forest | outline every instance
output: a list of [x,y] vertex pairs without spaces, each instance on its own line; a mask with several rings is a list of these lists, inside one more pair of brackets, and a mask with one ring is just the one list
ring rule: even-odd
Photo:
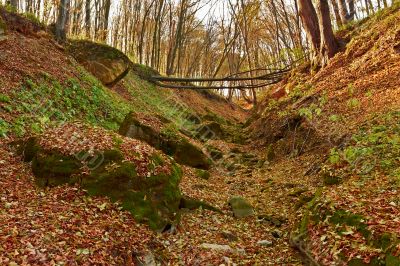
[[0,265],[226,265],[305,265],[400,266],[400,0],[0,0]]

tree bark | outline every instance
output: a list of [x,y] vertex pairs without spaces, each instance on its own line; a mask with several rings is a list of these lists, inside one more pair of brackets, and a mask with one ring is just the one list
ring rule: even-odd
[[298,0],[299,13],[301,18],[308,38],[312,45],[312,50],[317,54],[320,49],[321,37],[319,28],[318,17],[314,7],[311,1],[312,0]]
[[348,16],[349,16],[346,3],[346,0],[338,0],[338,4],[341,17],[343,25],[344,24],[348,23],[347,22]]
[[85,5],[85,32],[86,38],[89,38],[90,40],[91,34],[91,0],[86,0]]
[[59,6],[58,10],[58,14],[56,26],[56,37],[58,41],[62,42],[66,40],[66,28],[68,17],[70,0],[61,0]]
[[318,14],[319,20],[319,25],[321,37],[320,58],[322,66],[326,65],[327,61],[335,55],[338,51],[338,44],[333,32],[332,27],[330,16],[329,5],[327,0],[318,0],[317,5]]
[[332,5],[336,21],[338,27],[341,27],[343,25],[340,14],[339,8],[336,0],[331,0]]
[[354,0],[348,0],[349,12],[348,19],[349,21],[353,21],[355,17],[356,13],[355,8],[355,4]]
[[11,6],[17,10],[18,10],[19,2],[19,0],[11,0],[10,3]]

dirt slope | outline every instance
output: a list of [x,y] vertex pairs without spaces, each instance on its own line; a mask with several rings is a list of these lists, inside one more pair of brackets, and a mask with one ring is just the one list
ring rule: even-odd
[[[266,154],[275,157],[274,162],[265,169],[267,175],[272,176],[274,185],[264,193],[268,203],[273,202],[278,193],[284,201],[277,209],[289,213],[289,220],[292,225],[292,243],[313,263],[324,265],[399,265],[400,246],[399,241],[399,204],[400,194],[399,185],[400,157],[399,153],[400,69],[400,12],[398,3],[391,7],[342,31],[340,35],[350,40],[345,50],[336,55],[325,68],[311,75],[307,74],[307,67],[296,69],[286,81],[276,87],[276,92],[266,99],[258,110],[247,130],[259,145],[264,145]],[[282,188],[288,183],[299,188],[297,195],[285,195]],[[278,99],[274,97],[284,90],[289,94]],[[276,190],[275,184],[281,189]]]

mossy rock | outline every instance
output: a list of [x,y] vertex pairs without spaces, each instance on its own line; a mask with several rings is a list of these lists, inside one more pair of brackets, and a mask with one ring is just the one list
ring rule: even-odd
[[219,209],[203,201],[194,199],[186,196],[183,196],[181,200],[180,207],[180,209],[184,209],[193,210],[201,208],[203,209],[210,210],[216,212],[221,213],[223,212]]
[[191,143],[177,132],[170,130],[164,130],[160,132],[149,126],[142,123],[135,118],[135,114],[131,112],[126,117],[124,121],[120,126],[119,133],[124,136],[141,140],[156,148],[161,150],[168,155],[172,156],[178,163],[196,168],[204,169],[208,170],[211,166],[211,160],[200,148]]
[[224,139],[226,135],[226,134],[220,123],[216,122],[213,121],[199,126],[196,131],[196,137],[204,141],[211,139]]
[[254,211],[253,208],[249,202],[245,199],[241,197],[235,196],[236,197],[232,197],[229,201],[229,204],[231,207],[235,217],[238,218],[243,218],[247,217],[252,216],[254,215]]
[[200,169],[196,169],[195,172],[197,176],[198,177],[205,180],[209,180],[210,176],[210,175],[209,171],[204,170]]
[[131,67],[132,63],[126,55],[117,49],[107,45],[84,40],[71,40],[67,48],[69,53],[91,73],[105,85],[113,85],[126,76]]
[[[148,224],[151,229],[161,231],[177,221],[177,215],[181,201],[181,193],[179,189],[179,184],[183,171],[172,161],[169,173],[152,174],[148,176],[141,176],[137,174],[137,165],[124,159],[122,152],[117,149],[108,150],[91,153],[81,152],[75,155],[66,155],[55,149],[45,149],[39,145],[37,141],[30,139],[29,145],[24,145],[24,149],[30,149],[29,156],[32,160],[32,170],[38,185],[42,187],[51,186],[58,186],[64,184],[78,184],[91,195],[98,196],[106,196],[113,201],[121,202],[123,208],[131,213],[137,221]],[[152,157],[151,165],[164,165],[164,161],[156,152]],[[90,167],[91,165],[83,162],[92,162],[95,167]]]
[[325,171],[322,175],[324,185],[328,186],[337,185],[341,183],[342,183],[342,178],[339,177],[327,171]]
[[217,148],[209,145],[207,145],[206,148],[212,159],[212,160],[216,161],[222,159],[223,157],[223,152]]

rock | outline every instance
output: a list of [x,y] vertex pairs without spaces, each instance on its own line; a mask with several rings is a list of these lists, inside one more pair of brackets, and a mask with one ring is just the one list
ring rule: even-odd
[[278,230],[273,230],[275,231],[271,231],[273,232],[271,233],[273,237],[277,238],[281,238],[283,234],[282,233],[282,232]]
[[137,254],[135,257],[135,265],[142,266],[157,266],[161,264],[157,263],[156,259],[153,253],[149,251],[148,252],[141,254]]
[[[159,231],[177,222],[180,203],[182,196],[179,188],[182,172],[178,165],[151,147],[139,141],[126,138],[122,139],[116,134],[100,129],[94,132],[86,130],[90,126],[78,126],[67,124],[62,127],[46,133],[46,134],[28,142],[23,148],[22,154],[28,155],[31,161],[32,169],[37,185],[44,187],[49,187],[67,184],[78,184],[91,195],[108,197],[113,201],[119,201],[124,209],[130,212],[137,221],[148,224],[150,228]],[[82,150],[78,153],[67,149],[82,143],[76,140],[73,145],[67,145],[73,137],[72,133],[82,136],[91,135],[84,139],[85,147],[100,147],[96,140],[102,143],[112,143],[108,148],[100,148],[89,151]],[[133,148],[140,154],[135,156],[140,156],[140,163],[132,159],[132,155],[126,153],[128,147]],[[126,149],[118,149],[122,145]],[[98,132],[102,133],[98,135],[92,135]],[[25,154],[25,149],[31,151]]]
[[280,217],[276,217],[269,215],[260,215],[259,214],[258,219],[262,221],[268,222],[273,225],[277,227],[281,227],[282,225],[283,224],[287,222],[287,219],[285,218]]
[[297,189],[294,191],[288,194],[289,196],[294,197],[298,197],[302,195],[304,193],[310,191],[306,188],[300,188],[298,189]]
[[266,240],[261,240],[257,242],[258,245],[266,247],[271,247],[273,244],[273,242]]
[[210,172],[205,170],[200,169],[196,169],[195,172],[197,177],[198,177],[205,180],[209,180],[210,176]]
[[201,208],[213,211],[220,213],[222,213],[222,211],[215,207],[203,201],[194,199],[186,196],[183,196],[181,199],[180,206],[179,204],[179,209],[186,209],[193,210]]
[[232,197],[229,201],[229,204],[231,207],[235,217],[237,218],[241,218],[248,217],[254,215],[254,211],[253,208],[244,198],[235,196],[236,197]]
[[236,249],[232,248],[228,245],[224,245],[214,244],[203,243],[200,247],[204,249],[207,249],[218,252],[227,252],[239,254],[244,254],[245,252],[245,250],[243,249]]
[[207,145],[206,148],[210,155],[212,160],[215,161],[219,160],[223,158],[223,152],[217,148],[213,147],[214,146]]
[[157,149],[161,149],[165,153],[173,157],[178,163],[196,168],[207,170],[211,167],[211,160],[200,148],[191,143],[177,132],[167,129],[156,130],[154,127],[143,123],[138,120],[133,112],[131,112],[126,116],[124,122],[120,125],[119,133],[124,136],[141,140],[146,142]]
[[85,40],[74,40],[69,42],[69,45],[67,49],[70,54],[91,73],[105,85],[113,85],[123,78],[129,71],[132,64],[129,58],[123,53],[117,49],[104,44],[100,44]]
[[228,231],[223,231],[222,233],[221,231],[221,236],[228,240],[228,241],[233,242],[238,241],[238,237],[234,234]]
[[200,139],[205,141],[211,139],[223,139],[226,135],[221,125],[217,122],[210,122],[199,126],[196,131],[196,137]]

